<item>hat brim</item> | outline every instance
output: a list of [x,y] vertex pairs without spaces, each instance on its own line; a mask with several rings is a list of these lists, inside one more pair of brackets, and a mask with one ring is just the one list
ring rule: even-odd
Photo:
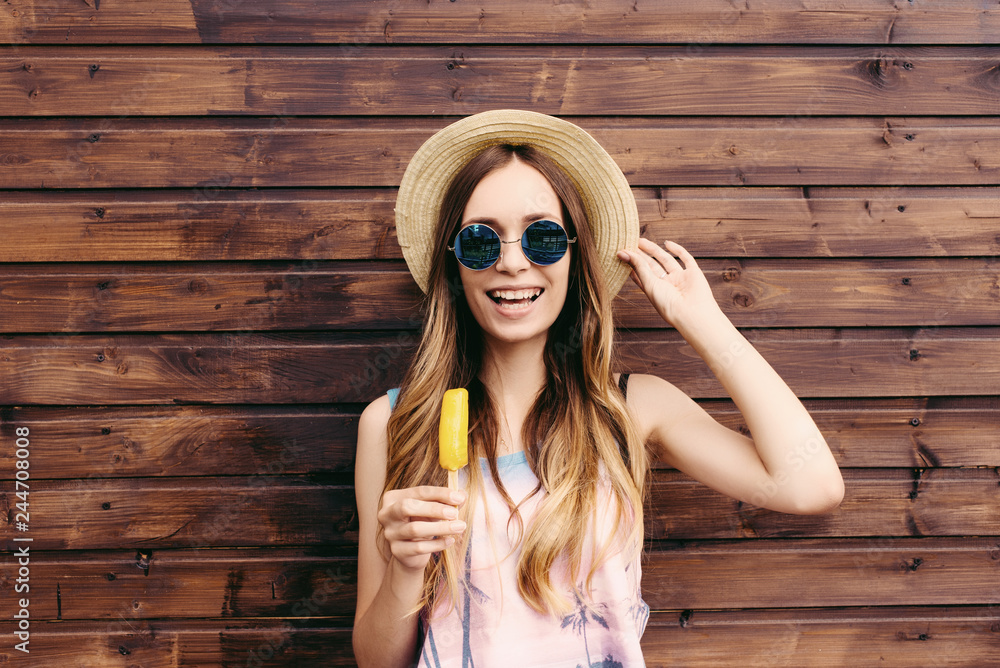
[[631,269],[615,255],[621,249],[634,251],[638,246],[639,228],[637,208],[630,186],[620,168],[594,138],[577,126],[561,119],[535,112],[516,110],[494,110],[466,117],[442,129],[427,140],[410,160],[399,187],[395,210],[397,238],[412,276],[422,291],[427,292],[436,227],[444,194],[457,173],[475,156],[489,146],[506,143],[533,146],[551,158],[566,174],[576,187],[582,200],[609,295],[614,296],[621,289]]

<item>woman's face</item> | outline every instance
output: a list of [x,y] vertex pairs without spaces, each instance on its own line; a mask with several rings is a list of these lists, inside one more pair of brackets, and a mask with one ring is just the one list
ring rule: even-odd
[[551,265],[540,266],[528,261],[521,248],[520,239],[525,229],[533,222],[543,219],[555,221],[565,228],[560,201],[548,180],[535,168],[515,158],[505,166],[486,175],[474,189],[463,213],[461,228],[473,224],[485,224],[492,228],[507,243],[501,244],[501,255],[494,265],[478,272],[459,264],[459,271],[468,305],[487,339],[505,343],[523,342],[533,340],[545,341],[548,330],[561,312],[567,296],[572,245],[561,259]]

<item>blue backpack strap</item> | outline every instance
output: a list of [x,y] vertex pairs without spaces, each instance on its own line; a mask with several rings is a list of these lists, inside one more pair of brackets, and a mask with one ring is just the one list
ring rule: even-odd
[[387,391],[390,403],[390,409],[394,408],[396,402],[398,398],[400,392],[400,388],[392,388]]

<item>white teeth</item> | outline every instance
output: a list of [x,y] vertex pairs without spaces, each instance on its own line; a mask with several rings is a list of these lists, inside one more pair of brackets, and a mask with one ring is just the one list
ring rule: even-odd
[[541,294],[541,289],[538,288],[514,291],[504,290],[496,290],[490,292],[491,297],[511,301],[515,301],[534,298]]

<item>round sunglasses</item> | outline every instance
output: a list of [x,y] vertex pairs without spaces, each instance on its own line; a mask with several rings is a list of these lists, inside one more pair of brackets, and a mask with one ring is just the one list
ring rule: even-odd
[[[459,262],[467,268],[478,271],[491,267],[500,258],[503,244],[517,243],[517,241],[503,241],[495,230],[484,224],[472,224],[461,229],[456,235],[453,246],[448,247],[448,251],[454,251]],[[551,220],[543,219],[531,223],[525,230],[520,239],[521,247],[526,258],[536,265],[545,266],[555,263],[564,256],[570,243],[576,242],[577,238],[568,239],[566,232],[559,224]]]

